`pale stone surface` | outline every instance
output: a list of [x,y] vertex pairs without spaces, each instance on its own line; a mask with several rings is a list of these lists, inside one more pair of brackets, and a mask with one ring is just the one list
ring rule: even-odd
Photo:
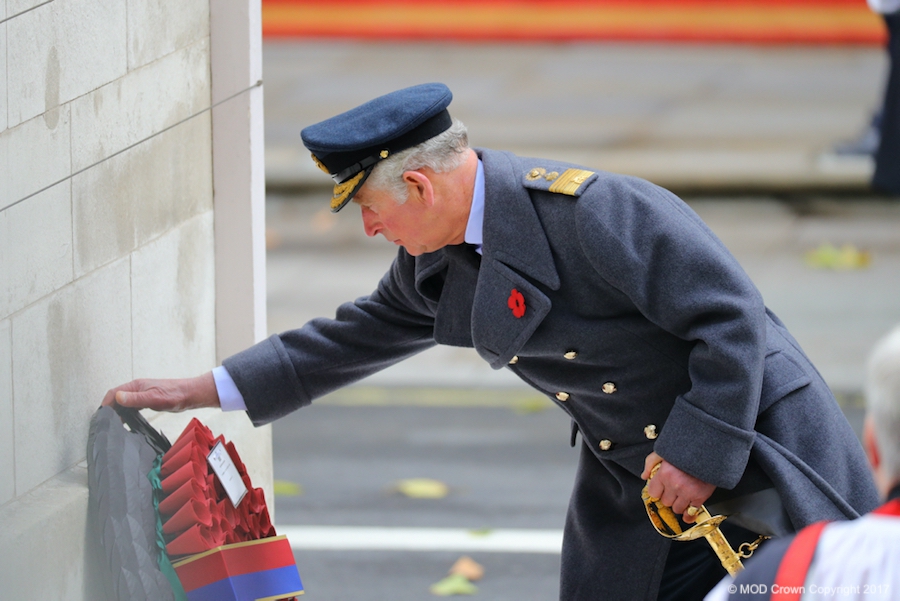
[[69,181],[65,181],[3,211],[0,223],[0,256],[3,260],[0,272],[6,276],[0,279],[0,318],[7,316],[61,287],[73,281],[72,254],[72,217]]
[[132,330],[134,375],[143,378],[165,378],[194,376],[215,367],[215,305],[213,213],[209,211],[194,218],[135,251],[132,257]]
[[111,261],[125,256],[138,246],[160,235],[183,221],[212,208],[212,163],[210,141],[210,119],[208,111],[99,164],[73,178],[73,197],[75,264],[76,274],[81,275]]
[[11,17],[29,10],[40,5],[48,3],[48,0],[6,0],[7,6],[7,16]]
[[14,125],[35,117],[120,77],[126,73],[126,0],[55,0],[7,21],[8,55],[9,123]]
[[128,65],[129,71],[138,68],[209,35],[209,5],[207,0],[186,0],[179,2],[171,2],[163,0],[128,0]]
[[[6,57],[6,23],[0,23],[0,133],[7,128],[7,107],[8,103],[7,92],[7,73],[8,71]],[[0,6],[0,19],[4,18],[5,12],[1,3]]]
[[72,154],[73,170],[79,170],[99,162],[209,107],[210,103],[209,70],[209,39],[204,38],[189,46],[166,56],[72,102]]
[[84,458],[89,420],[108,388],[131,379],[131,352],[130,260],[126,259],[98,270],[24,310],[12,318],[13,392],[16,402],[15,430],[16,450],[16,492],[21,495]]
[[0,190],[6,190],[6,197],[0,196],[0,209],[29,195],[60,181],[69,175],[71,165],[69,147],[70,130],[69,107],[64,106],[11,128],[0,134],[0,182],[4,183]]
[[82,465],[65,471],[34,491],[0,507],[0,548],[4,549],[3,560],[0,564],[0,577],[4,599],[29,600],[35,599],[108,601],[107,597],[100,586],[98,556],[94,534],[88,531],[88,492],[86,467]]
[[263,121],[263,92],[261,87],[254,87],[213,108],[213,153],[216,158],[214,173],[216,239],[220,241],[216,248],[216,258],[219,274],[217,281],[217,355],[220,360],[249,346],[265,337],[266,318],[265,283],[265,201]]
[[262,47],[261,0],[250,0],[246,2],[235,2],[231,0],[209,0],[211,19],[215,26],[211,30],[213,88],[212,93],[213,103],[217,103],[254,85],[262,79]]
[[13,417],[12,390],[12,382],[11,325],[9,320],[0,321],[0,506],[14,497],[15,491]]

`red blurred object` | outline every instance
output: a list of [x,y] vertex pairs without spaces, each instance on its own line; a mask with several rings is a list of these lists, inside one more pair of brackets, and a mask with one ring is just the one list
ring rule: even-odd
[[718,0],[386,0],[262,0],[263,35],[268,38],[343,38],[358,39],[534,42],[539,41],[629,41],[773,44],[844,44],[883,45],[887,34],[882,20],[870,10],[863,0],[740,0],[725,2]]

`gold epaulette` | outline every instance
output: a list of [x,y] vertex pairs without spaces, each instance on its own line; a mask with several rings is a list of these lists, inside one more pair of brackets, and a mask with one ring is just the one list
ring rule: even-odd
[[597,177],[595,172],[587,170],[573,168],[567,169],[561,173],[554,171],[548,171],[544,168],[538,167],[532,169],[525,174],[525,186],[529,188],[578,197],[590,182]]

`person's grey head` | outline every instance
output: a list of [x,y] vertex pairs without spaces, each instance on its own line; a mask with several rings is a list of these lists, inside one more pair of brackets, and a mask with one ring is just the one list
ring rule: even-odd
[[866,392],[868,419],[875,435],[875,445],[879,454],[880,464],[879,468],[886,485],[895,485],[900,482],[900,325],[879,341],[869,357],[867,373]]
[[407,185],[403,180],[403,173],[427,167],[438,173],[448,172],[454,170],[465,162],[468,145],[467,129],[461,121],[455,119],[450,128],[418,145],[395,154],[377,164],[366,182],[367,186],[389,193],[400,205],[408,199]]

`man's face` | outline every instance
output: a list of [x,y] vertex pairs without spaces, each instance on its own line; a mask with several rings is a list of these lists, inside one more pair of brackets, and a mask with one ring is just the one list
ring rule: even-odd
[[441,223],[437,206],[424,202],[420,196],[412,193],[406,203],[400,204],[387,192],[364,185],[354,197],[353,202],[360,206],[365,232],[370,237],[380,234],[387,240],[405,248],[410,255],[416,256],[438,250],[453,241],[446,223]]

